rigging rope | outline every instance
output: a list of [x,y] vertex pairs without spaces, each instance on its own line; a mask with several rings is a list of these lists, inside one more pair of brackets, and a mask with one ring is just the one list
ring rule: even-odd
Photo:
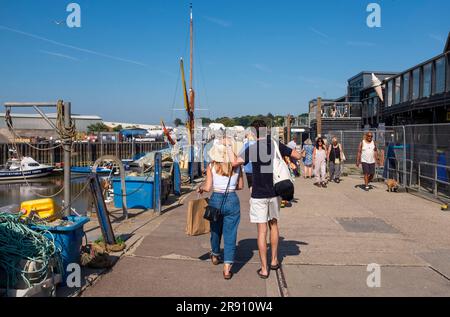
[[[56,130],[60,138],[61,143],[58,145],[53,147],[42,149],[34,146],[28,142],[23,142],[32,148],[41,151],[48,151],[53,150],[62,146],[70,144],[71,148],[70,149],[62,148],[66,151],[72,151],[74,144],[72,141],[76,134],[76,129],[74,121],[71,119],[70,123],[68,127],[65,126],[64,119],[64,104],[62,100],[58,100],[57,105]],[[6,123],[9,130],[13,135],[13,139],[11,142],[13,149],[17,154],[19,161],[23,157],[17,145],[16,138],[19,137],[14,128],[11,113],[11,109],[6,109],[5,119]],[[53,198],[57,196],[63,192],[65,186],[63,186],[55,193],[51,195],[43,195],[34,191],[27,178],[24,173],[22,165],[20,161],[20,170],[23,178],[27,186],[35,195],[41,198]]]

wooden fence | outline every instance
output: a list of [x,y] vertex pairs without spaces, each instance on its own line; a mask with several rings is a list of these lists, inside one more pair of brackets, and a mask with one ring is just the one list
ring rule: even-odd
[[[134,159],[138,155],[144,153],[161,150],[168,147],[166,142],[113,142],[111,143],[74,143],[72,153],[72,166],[88,166],[94,163],[100,157],[106,155],[113,155],[119,157],[121,160],[126,159]],[[53,165],[63,162],[63,149],[59,147],[55,149],[45,150],[54,147],[54,144],[30,144],[33,146],[42,150],[35,149],[27,144],[24,143],[16,145],[21,155],[31,157],[42,164]],[[11,147],[10,144],[0,143],[0,164],[4,165],[9,157],[8,152]]]

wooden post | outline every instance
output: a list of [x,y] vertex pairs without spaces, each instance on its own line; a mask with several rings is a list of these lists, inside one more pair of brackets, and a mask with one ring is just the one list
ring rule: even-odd
[[287,126],[286,140],[286,144],[290,142],[291,140],[291,116],[289,113],[287,116],[287,121],[286,128]]

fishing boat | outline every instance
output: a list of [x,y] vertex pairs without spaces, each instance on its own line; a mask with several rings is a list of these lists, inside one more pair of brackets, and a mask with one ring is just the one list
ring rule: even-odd
[[22,158],[10,158],[4,166],[0,170],[0,181],[21,180],[26,181],[26,179],[37,178],[46,176],[52,173],[55,167],[41,164],[36,161],[30,157],[24,157]]

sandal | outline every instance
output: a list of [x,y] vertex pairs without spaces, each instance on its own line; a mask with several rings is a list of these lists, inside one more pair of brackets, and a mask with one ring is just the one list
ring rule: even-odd
[[228,274],[225,274],[225,272],[223,272],[223,276],[225,280],[231,280],[233,276],[233,272],[230,271]]
[[212,264],[216,266],[220,264],[220,257],[218,256],[216,256],[212,254],[210,254],[210,257]]
[[270,265],[270,270],[274,270],[275,271],[280,269],[281,267],[281,266],[278,262],[278,264],[274,266],[272,265]]
[[264,275],[261,273],[262,269],[259,269],[257,272],[258,276],[262,279],[268,279],[270,275],[270,271],[267,275]]

